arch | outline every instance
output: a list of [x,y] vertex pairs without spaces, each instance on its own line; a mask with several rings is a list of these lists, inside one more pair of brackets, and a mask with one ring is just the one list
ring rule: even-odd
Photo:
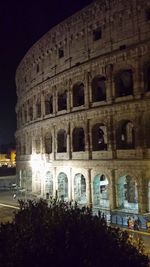
[[93,206],[99,208],[97,207],[104,208],[109,208],[110,204],[109,203],[109,185],[108,178],[103,174],[101,175],[99,174],[95,176],[93,180]]
[[58,131],[57,136],[57,151],[58,153],[62,153],[67,152],[67,134],[65,130],[62,129]]
[[48,171],[47,170],[45,177],[45,193],[47,197],[48,198],[53,196],[53,185],[54,187],[53,182],[53,176],[52,172]]
[[84,84],[81,82],[76,83],[73,87],[73,91],[72,89],[73,93],[73,107],[76,107],[84,105]]
[[92,90],[92,102],[95,102],[102,101],[106,100],[106,87],[105,83],[106,79],[104,76],[99,76],[101,75],[94,77],[91,84]]
[[53,113],[53,96],[51,95],[46,95],[45,98],[45,115],[48,115]]
[[40,154],[41,150],[40,138],[37,138],[35,141],[35,150],[36,154]]
[[41,101],[39,98],[36,103],[36,117],[39,118],[41,117]]
[[60,174],[59,172],[58,179],[58,198],[62,200],[68,200],[68,179],[66,174],[62,172]]
[[144,70],[144,86],[145,92],[149,92],[150,90],[150,62],[146,63],[148,64],[145,64],[144,68],[143,72]]
[[36,171],[34,179],[34,192],[39,195],[41,194],[41,178],[40,171]]
[[107,150],[107,130],[105,125],[103,124],[98,123],[96,124],[92,127],[92,150],[94,151]]
[[134,94],[133,93],[133,74],[131,69],[126,69],[124,70],[123,70],[119,72],[115,75],[115,85],[116,93],[116,97],[120,97],[130,95]]
[[29,120],[32,121],[33,119],[33,107],[31,106],[29,106]]
[[45,153],[48,154],[52,153],[52,135],[49,133],[48,132],[45,136],[44,140],[45,148]]
[[58,93],[57,98],[58,111],[67,110],[67,90],[62,91],[64,92]]
[[84,176],[80,173],[79,173],[75,175],[74,180],[74,200],[78,202],[80,204],[86,204],[86,180]]
[[76,152],[81,151],[85,151],[85,138],[84,129],[82,128],[74,128],[72,135],[73,145],[73,151]]
[[119,177],[117,185],[117,204],[119,209],[122,209],[138,211],[138,196],[137,183],[135,180],[135,179],[128,175],[124,175],[126,176]]
[[116,133],[116,143],[117,149],[131,149],[135,148],[135,132],[133,123],[129,120],[123,120],[118,123]]

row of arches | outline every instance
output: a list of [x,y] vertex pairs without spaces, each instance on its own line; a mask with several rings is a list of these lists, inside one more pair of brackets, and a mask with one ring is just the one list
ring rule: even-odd
[[[87,133],[83,127],[75,127],[70,135],[68,135],[66,129],[60,129],[56,134],[56,147],[57,153],[66,153],[70,149],[68,140],[69,138],[71,141],[71,147],[73,152],[86,151],[86,143],[88,140]],[[131,120],[123,120],[116,125],[116,137],[113,138],[116,140],[116,149],[135,149],[135,128]],[[104,151],[108,150],[108,144],[113,140],[108,140],[108,136],[110,135],[110,131],[107,126],[102,123],[97,123],[92,126],[91,130],[90,139],[91,147],[92,151]],[[54,148],[53,142],[55,141],[55,137],[53,136],[53,132],[48,132],[44,135],[43,139],[42,150],[44,147],[44,153],[48,154],[52,153]],[[28,154],[26,142],[25,144],[25,137],[21,142],[17,141],[17,154]],[[41,152],[41,138],[42,137],[38,136],[34,138],[34,145],[31,141],[30,146],[34,146],[34,149],[37,154]],[[32,147],[30,149],[30,153],[32,153]],[[27,141],[29,147],[29,141],[28,142]]]
[[[60,111],[67,110],[70,97],[66,88],[57,92],[56,97],[54,94],[48,93],[44,96],[44,100],[41,100],[41,96],[38,96],[34,107],[34,101],[28,101],[28,103],[24,104],[22,108],[17,112],[18,121],[19,125],[23,124],[34,119],[39,118],[43,115],[42,106],[42,101],[44,104],[44,115],[53,114],[54,110],[59,112]],[[115,97],[121,97],[130,95],[134,95],[134,74],[132,68],[128,68],[122,70],[115,74],[114,78],[113,78],[115,90]],[[91,84],[91,102],[99,102],[107,100],[107,76],[97,75],[92,79]],[[71,106],[74,107],[84,106],[85,102],[85,84],[81,81],[77,81],[72,87]],[[149,93],[150,89],[150,64],[146,64],[143,71],[144,81],[144,91]]]
[[[137,183],[133,177],[126,175],[119,178],[116,187],[116,198],[117,208],[121,210],[130,210],[138,212],[138,197],[139,191],[138,193]],[[109,180],[106,175],[102,174],[97,174],[94,178],[91,186],[92,188],[92,202],[93,208],[111,209],[111,201],[110,196],[111,186]],[[87,190],[87,182],[85,177],[82,173],[78,173],[74,175],[73,184],[73,200],[77,202],[82,205],[86,205],[88,201]],[[58,183],[57,192],[57,197],[61,200],[69,201],[69,188],[68,177],[64,172],[60,172],[57,178],[57,185]],[[52,172],[48,171],[45,176],[45,195],[54,197],[54,180]],[[36,193],[40,194],[40,175],[38,172],[35,177],[34,182],[36,185],[34,189]]]

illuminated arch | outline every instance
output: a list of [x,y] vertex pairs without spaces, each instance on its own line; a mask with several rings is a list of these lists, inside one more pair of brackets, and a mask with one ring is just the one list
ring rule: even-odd
[[53,196],[53,192],[54,188],[52,187],[54,187],[53,182],[53,176],[52,172],[48,171],[47,170],[45,177],[45,193],[48,197],[46,198],[52,197]]
[[109,182],[106,176],[103,174],[101,175],[99,174],[95,176],[93,180],[93,206],[97,208],[109,208],[110,204],[109,203]]
[[80,204],[86,204],[86,180],[84,176],[80,173],[79,173],[75,175],[74,180],[74,200],[78,202]]
[[61,200],[68,200],[68,179],[66,174],[62,172],[60,174],[59,172],[58,179],[58,198]]
[[117,184],[117,205],[119,209],[122,209],[138,211],[138,196],[137,183],[135,179],[128,175],[124,175],[126,176],[119,177]]

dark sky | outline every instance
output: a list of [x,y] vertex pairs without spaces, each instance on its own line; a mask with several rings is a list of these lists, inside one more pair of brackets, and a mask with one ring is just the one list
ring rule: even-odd
[[35,0],[37,1],[29,0],[1,0],[0,3],[0,145],[10,143],[14,141],[14,135],[16,128],[16,121],[15,106],[17,100],[15,90],[16,92],[15,83],[15,72],[18,64],[30,47],[43,35],[50,30],[50,28],[80,9],[93,1],[94,0]]

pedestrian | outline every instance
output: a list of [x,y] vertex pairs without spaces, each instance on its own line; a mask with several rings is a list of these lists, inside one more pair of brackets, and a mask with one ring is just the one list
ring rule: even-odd
[[134,223],[134,230],[139,230],[139,227],[138,220],[135,220]]
[[16,194],[14,193],[13,198],[15,201],[16,197]]
[[128,216],[127,223],[128,229],[130,229],[131,222],[131,218],[129,217]]
[[133,225],[135,225],[133,223],[133,219],[132,219],[129,217],[127,221],[128,229],[133,229]]

